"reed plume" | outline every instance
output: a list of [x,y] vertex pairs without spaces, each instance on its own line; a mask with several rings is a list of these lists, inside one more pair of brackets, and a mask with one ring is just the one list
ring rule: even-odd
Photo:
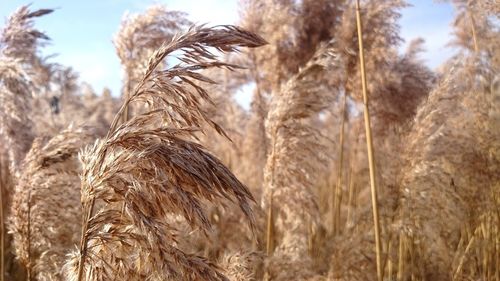
[[[9,17],[4,28],[2,28],[0,38],[0,138],[5,145],[9,160],[9,169],[14,181],[19,172],[22,160],[30,148],[34,137],[32,129],[33,125],[29,116],[32,91],[36,85],[36,75],[33,71],[39,60],[37,54],[38,47],[48,40],[47,36],[33,27],[35,18],[51,13],[52,10],[45,9],[30,11],[28,6],[23,6]],[[5,231],[5,222],[6,214],[2,213],[0,222],[2,231],[1,256],[1,277],[2,281],[6,270],[6,257],[10,259],[6,253],[10,247]],[[11,185],[2,184],[2,199],[0,208],[5,212],[10,204]]]
[[49,38],[46,34],[34,28],[34,24],[33,20],[38,17],[44,16],[53,12],[51,9],[41,9],[33,11],[29,11],[29,6],[22,6],[13,13],[9,18],[6,25],[2,30],[2,33],[0,41],[0,45],[2,56],[5,56],[13,58],[19,58],[27,62],[32,61],[37,55],[37,50],[39,46],[44,44]]
[[[339,65],[338,58],[328,45],[324,45],[304,68],[299,73],[289,80],[281,92],[274,96],[266,122],[266,129],[271,141],[271,151],[268,157],[264,172],[264,194],[261,201],[268,208],[272,208],[277,236],[277,247],[269,264],[270,277],[279,280],[288,280],[292,278],[304,278],[311,276],[311,272],[305,269],[310,268],[310,261],[308,235],[311,225],[314,230],[319,224],[319,212],[312,188],[316,182],[314,175],[319,171],[326,168],[326,159],[322,152],[324,148],[321,143],[321,134],[310,125],[308,119],[327,108],[333,97],[331,93],[324,92],[318,80],[322,76],[325,69]],[[298,269],[286,271],[282,270],[286,265]],[[280,204],[269,206],[270,202],[280,202]]]
[[460,47],[476,53],[483,51],[489,46],[491,49],[492,45],[487,42],[496,39],[495,35],[490,32],[495,30],[497,25],[494,18],[498,19],[500,11],[499,5],[493,0],[439,0],[439,2],[452,2],[456,9],[456,15],[453,23],[454,31],[454,39],[449,44]]
[[26,112],[30,112],[30,99],[33,87],[31,69],[30,65],[36,60],[38,47],[49,39],[46,35],[33,27],[35,18],[51,13],[53,10],[43,9],[34,11],[30,11],[28,6],[23,6],[11,15],[7,21],[6,26],[2,29],[0,39],[0,134],[5,142],[9,144],[9,153],[13,171],[17,170],[24,156],[30,148],[33,139],[33,135],[31,131],[32,123]]
[[29,280],[62,280],[62,273],[61,269],[68,251],[78,240],[78,235],[80,228],[78,220],[81,216],[81,206],[79,202],[79,174],[82,169],[77,157],[78,151],[86,145],[91,139],[91,133],[85,129],[70,128],[51,138],[41,137],[36,138],[31,149],[24,160],[22,171],[13,193],[9,230],[13,237],[13,245],[17,258],[27,268]]
[[[170,41],[176,33],[188,28],[191,24],[186,18],[186,14],[179,11],[170,11],[164,6],[160,5],[156,5],[148,8],[143,14],[131,15],[127,13],[124,16],[120,28],[113,41],[118,56],[124,70],[124,80],[122,92],[124,99],[130,95],[136,85],[140,80],[146,66],[145,63],[150,55],[165,42]],[[123,121],[125,121],[129,119],[128,107],[124,111]]]
[[29,81],[25,72],[20,66],[20,61],[11,59],[2,59],[0,69],[1,80],[0,89],[0,133],[4,141],[10,145],[8,150],[12,171],[16,173],[25,154],[29,149],[33,138],[31,121],[25,113],[30,109],[30,99],[31,93],[29,85]]
[[494,83],[494,72],[499,67],[486,57],[481,58],[462,56],[454,60],[452,66],[419,110],[411,132],[408,137],[406,151],[407,163],[402,184],[404,188],[402,207],[404,211],[403,221],[413,222],[405,228],[424,246],[422,250],[426,278],[441,279],[451,277],[453,258],[452,254],[459,244],[461,229],[468,225],[474,230],[484,206],[492,204],[498,208],[498,202],[488,203],[498,197],[498,188],[496,184],[499,180],[497,172],[499,165],[498,151],[495,152],[494,130],[488,130],[489,124],[495,124],[489,114],[491,106],[499,106],[493,103],[489,103]]
[[[212,28],[200,26],[191,28],[184,34],[175,36],[172,41],[161,46],[151,57],[143,77],[130,97],[126,99],[115,118],[106,137],[86,149],[82,154],[83,172],[81,178],[82,187],[83,225],[80,251],[72,254],[67,264],[67,273],[70,280],[128,279],[133,280],[227,280],[219,268],[202,257],[186,253],[177,247],[175,229],[169,222],[168,216],[181,216],[194,228],[207,232],[211,226],[203,207],[204,202],[218,203],[224,198],[237,203],[252,225],[253,219],[250,205],[253,198],[244,185],[218,160],[200,145],[188,139],[196,137],[196,132],[206,133],[202,126],[205,121],[220,134],[225,135],[223,129],[207,117],[200,107],[200,100],[210,101],[210,97],[204,88],[196,85],[193,81],[213,82],[196,71],[214,67],[236,68],[237,66],[219,61],[209,48],[224,52],[233,52],[238,47],[257,47],[266,43],[262,38],[233,26],[223,26]],[[126,105],[137,101],[148,103],[150,111],[136,116],[126,123],[116,126]],[[158,68],[166,57],[176,50],[181,50],[180,64],[164,70]],[[124,206],[123,211],[117,206]]]
[[[452,45],[456,54],[433,73],[419,57],[425,42],[418,38],[409,42],[406,52],[400,52],[403,41],[399,21],[410,0],[241,0],[241,22],[245,30],[233,26],[191,27],[186,14],[157,5],[135,15],[125,14],[113,41],[123,72],[121,96],[104,89],[101,96],[78,77],[74,69],[54,62],[39,51],[50,39],[36,28],[33,21],[53,10],[22,7],[9,18],[0,38],[0,223],[2,227],[0,266],[0,280],[225,280],[300,280],[315,281],[338,280],[500,280],[499,256],[500,162],[500,53],[497,3],[492,0],[438,0],[452,3],[456,9]],[[368,111],[371,130],[373,141],[363,133],[363,113]],[[249,110],[243,100],[253,94]],[[366,141],[377,155],[368,155]],[[252,47],[248,52],[237,53],[241,47]],[[266,42],[256,34],[264,35],[270,44],[261,48]],[[361,36],[360,18],[366,27]],[[378,197],[369,188],[376,185]],[[379,204],[374,213],[371,202]]]
[[270,92],[276,92],[280,90],[280,85],[284,84],[301,70],[314,55],[320,44],[331,39],[338,24],[343,7],[343,0],[316,0],[294,1],[268,0],[264,1],[254,0],[246,0],[241,3],[244,11],[241,23],[244,27],[265,37],[270,44],[255,51],[256,63],[263,78],[260,83],[263,90]]

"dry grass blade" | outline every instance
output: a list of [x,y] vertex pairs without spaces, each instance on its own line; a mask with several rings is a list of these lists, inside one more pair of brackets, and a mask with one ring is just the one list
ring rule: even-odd
[[[209,79],[196,71],[213,67],[237,68],[236,66],[219,61],[211,51],[216,50],[226,52],[236,51],[236,47],[257,47],[266,43],[262,38],[233,26],[210,27],[192,27],[187,33],[175,37],[171,42],[160,47],[150,58],[146,72],[132,95],[125,101],[113,122],[106,138],[85,150],[81,157],[84,166],[82,177],[82,203],[84,207],[84,221],[80,252],[75,254],[67,263],[69,280],[109,280],[113,279],[144,280],[227,280],[218,267],[201,257],[185,253],[177,247],[175,230],[168,220],[169,216],[181,216],[194,228],[209,232],[210,224],[203,207],[203,202],[222,203],[223,199],[236,202],[253,226],[253,218],[250,204],[253,198],[247,189],[224,165],[201,146],[189,139],[195,138],[198,131],[203,132],[202,125],[205,121],[220,134],[225,135],[224,131],[201,109],[200,100],[210,101],[210,97],[204,88],[197,85],[195,81],[211,83]],[[118,121],[126,105],[139,100],[149,105],[150,111],[139,115],[118,127]],[[166,70],[157,68],[167,56],[177,50],[181,50],[180,63]],[[123,214],[116,206],[124,204]]]

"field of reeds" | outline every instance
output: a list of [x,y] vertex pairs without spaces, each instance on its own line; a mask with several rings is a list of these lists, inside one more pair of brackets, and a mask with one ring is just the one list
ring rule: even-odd
[[[1,232],[0,281],[206,280],[211,281],[275,280],[280,281],[421,280],[500,281],[500,3],[496,0],[452,0],[456,13],[450,42],[459,52],[434,71],[422,62],[423,39],[414,39],[404,54],[398,49],[402,41],[398,20],[407,4],[404,0],[242,0],[239,26],[193,25],[185,13],[154,5],[142,14],[125,16],[113,40],[122,67],[123,91],[112,95],[108,89],[99,94],[78,80],[78,74],[69,66],[60,65],[41,55],[41,50],[50,40],[50,30],[45,33],[36,28],[38,17],[50,17],[54,10],[22,7],[12,13],[0,30],[0,213]],[[244,85],[254,85],[250,110],[242,109],[233,96]]]

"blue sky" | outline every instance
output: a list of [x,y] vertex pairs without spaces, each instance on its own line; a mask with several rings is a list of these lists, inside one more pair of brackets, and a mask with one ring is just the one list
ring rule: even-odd
[[[224,24],[234,24],[238,19],[238,0],[165,0],[161,1],[139,0],[89,0],[85,1],[67,0],[0,0],[0,18],[2,26],[8,16],[19,6],[32,3],[32,8],[56,8],[55,12],[36,21],[37,27],[46,32],[52,39],[51,45],[45,48],[43,54],[59,54],[52,60],[72,67],[79,72],[81,81],[89,82],[98,93],[106,86],[110,88],[115,96],[119,94],[121,82],[121,68],[111,41],[119,26],[123,14],[127,11],[134,13],[144,11],[150,4],[161,3],[174,10],[181,10],[189,13],[191,20],[197,23]],[[423,57],[428,65],[433,68],[437,66],[452,55],[453,51],[445,46],[450,39],[451,29],[450,25],[453,18],[453,8],[448,4],[438,4],[430,0],[411,0],[412,7],[403,10],[403,16],[400,22],[403,36],[407,41],[420,36],[426,40],[426,52]],[[238,101],[245,105],[249,102],[249,95],[239,96]]]

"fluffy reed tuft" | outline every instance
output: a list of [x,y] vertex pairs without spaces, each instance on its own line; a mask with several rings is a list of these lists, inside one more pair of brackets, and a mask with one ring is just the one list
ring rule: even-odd
[[[211,28],[200,26],[191,28],[184,34],[175,36],[170,43],[162,45],[150,58],[145,74],[133,93],[124,103],[116,116],[106,137],[83,151],[81,158],[83,165],[82,184],[83,228],[80,252],[74,252],[67,263],[68,280],[110,280],[114,278],[134,280],[227,280],[219,268],[202,257],[189,254],[176,247],[176,230],[167,217],[180,215],[194,228],[205,232],[210,230],[210,224],[203,206],[204,202],[218,203],[225,198],[237,203],[253,226],[253,218],[250,205],[253,198],[247,189],[224,165],[201,146],[188,139],[195,138],[198,131],[206,133],[201,125],[206,122],[221,135],[225,135],[224,130],[208,118],[200,106],[201,99],[210,102],[210,97],[203,87],[196,85],[195,80],[211,84],[211,80],[196,71],[214,67],[236,68],[237,66],[219,61],[210,49],[226,52],[236,51],[236,47],[257,47],[266,43],[262,38],[233,26],[222,26]],[[126,123],[117,126],[121,114],[128,104],[136,101],[148,103],[150,111],[136,116]],[[181,63],[166,70],[158,69],[164,59],[175,50],[182,50],[182,55],[178,57]]]
[[26,113],[30,111],[30,98],[32,94],[33,84],[32,79],[33,74],[32,71],[34,62],[37,61],[37,48],[49,39],[44,33],[33,28],[33,20],[38,17],[51,13],[53,10],[43,9],[34,11],[30,11],[28,6],[23,6],[10,16],[5,27],[2,30],[0,38],[0,135],[5,142],[10,146],[9,155],[12,165],[12,169],[17,170],[24,156],[30,148],[33,138],[31,121]]
[[[169,11],[165,6],[159,5],[155,5],[148,8],[144,13],[135,15],[125,14],[122,20],[120,28],[113,41],[118,56],[124,70],[124,80],[122,92],[122,96],[126,99],[131,93],[136,85],[140,80],[146,66],[145,63],[150,55],[165,42],[170,41],[176,33],[188,28],[191,24],[186,18],[187,14],[177,11]],[[130,116],[128,108],[124,112],[123,120],[126,121]]]
[[20,58],[28,62],[36,57],[38,47],[50,38],[42,32],[33,27],[34,23],[33,20],[38,17],[44,16],[53,12],[51,9],[43,9],[32,11],[29,10],[29,6],[22,6],[10,16],[5,27],[3,28],[0,43],[0,47],[2,55],[14,58]]
[[78,151],[91,140],[91,134],[88,130],[69,128],[50,139],[46,137],[36,138],[32,147],[24,161],[17,185],[14,190],[10,217],[9,230],[13,237],[13,246],[17,257],[27,269],[30,280],[62,280],[62,273],[61,268],[64,263],[66,254],[73,245],[78,242],[80,226],[77,222],[81,215],[81,206],[79,200],[79,174],[82,169],[77,157]]
[[419,110],[412,130],[408,137],[406,150],[407,162],[403,180],[404,191],[403,196],[404,221],[414,222],[408,226],[412,235],[424,245],[423,255],[426,278],[435,279],[449,278],[452,267],[452,254],[459,243],[461,229],[469,224],[474,228],[476,223],[472,218],[480,218],[482,203],[486,207],[491,200],[489,195],[499,191],[495,184],[500,180],[497,172],[499,165],[498,158],[494,157],[495,138],[488,126],[494,120],[490,120],[490,103],[486,102],[492,94],[494,69],[499,69],[485,58],[462,57],[457,59],[452,67]]
[[230,281],[251,281],[256,280],[253,271],[256,266],[255,263],[262,258],[259,254],[253,252],[251,253],[242,253],[226,254],[221,262],[221,266],[224,270]]
[[[276,231],[277,247],[269,267],[271,278],[278,280],[288,280],[293,277],[305,278],[310,273],[305,268],[310,268],[309,241],[310,230],[319,228],[319,212],[312,187],[318,182],[313,175],[322,169],[326,168],[326,159],[322,152],[325,148],[320,140],[323,136],[309,123],[311,118],[326,108],[333,98],[333,93],[324,91],[318,82],[326,68],[339,66],[338,58],[333,52],[329,45],[324,45],[301,71],[290,79],[281,91],[274,96],[266,122],[266,129],[271,141],[271,151],[268,157],[264,172],[264,194],[262,198],[263,204],[272,209]],[[285,266],[292,266],[297,270],[284,271]],[[272,205],[272,201],[281,203]],[[292,265],[296,263],[302,266]]]

